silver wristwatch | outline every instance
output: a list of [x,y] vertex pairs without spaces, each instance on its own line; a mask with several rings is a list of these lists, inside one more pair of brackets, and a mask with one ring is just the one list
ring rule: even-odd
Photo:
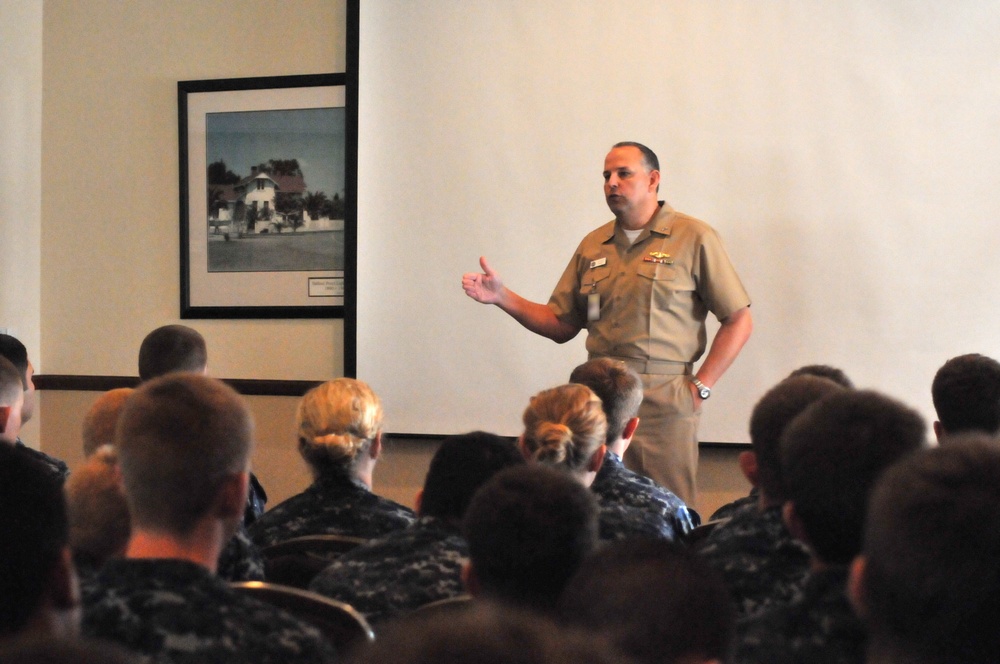
[[711,389],[705,385],[696,377],[692,376],[690,381],[694,384],[698,391],[699,397],[703,400],[708,399],[711,395]]

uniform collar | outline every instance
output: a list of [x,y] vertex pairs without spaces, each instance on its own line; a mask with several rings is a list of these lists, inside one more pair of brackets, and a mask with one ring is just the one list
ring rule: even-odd
[[[669,237],[671,233],[674,220],[674,209],[667,203],[661,200],[659,203],[659,210],[650,222],[643,229],[643,234],[642,232],[636,242],[642,241],[649,234],[654,234]],[[619,228],[618,220],[613,220],[600,229],[602,232],[602,244],[606,244],[613,241]],[[621,234],[624,236],[624,229]],[[649,233],[645,233],[648,229]]]

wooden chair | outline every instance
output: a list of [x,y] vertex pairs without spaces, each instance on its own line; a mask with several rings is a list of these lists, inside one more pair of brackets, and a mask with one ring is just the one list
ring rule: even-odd
[[278,584],[251,581],[253,582],[234,582],[229,585],[239,593],[249,596],[282,609],[319,629],[339,653],[367,642],[374,642],[374,632],[364,616],[348,604],[328,598],[313,592]]
[[261,551],[265,564],[265,577],[268,581],[298,588],[307,589],[312,579],[340,555],[367,542],[364,538],[340,535],[311,535],[294,538],[265,547]]
[[425,604],[417,608],[416,612],[422,615],[429,613],[440,613],[457,610],[467,607],[473,598],[468,593],[456,596],[438,600]]

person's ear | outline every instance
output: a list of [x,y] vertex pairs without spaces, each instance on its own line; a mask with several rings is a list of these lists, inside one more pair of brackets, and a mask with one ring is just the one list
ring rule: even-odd
[[628,420],[622,433],[622,439],[626,441],[630,441],[634,435],[640,422],[640,418],[634,417]]
[[229,474],[224,480],[217,495],[216,502],[217,515],[221,518],[231,518],[235,517],[242,518],[246,503],[249,490],[249,471]]
[[7,427],[12,408],[11,406],[0,406],[0,433],[5,432]]
[[418,514],[420,514],[422,505],[422,501],[424,492],[423,487],[416,492],[414,499],[414,511]]
[[382,448],[382,433],[380,430],[376,435],[369,448],[368,454],[373,459],[377,459],[381,456]]
[[466,591],[470,595],[474,597],[479,597],[482,591],[480,583],[474,567],[470,560],[466,560],[461,569],[461,578]]
[[594,453],[590,459],[587,466],[587,471],[595,473],[599,471],[603,464],[607,449],[607,446],[602,444]]
[[933,430],[937,441],[940,445],[941,440],[944,435],[944,430],[942,425],[940,421],[936,420],[933,423]]
[[758,461],[755,452],[749,451],[744,451],[738,455],[738,461],[741,471],[748,481],[755,487],[759,486],[758,476],[759,470]]
[[795,504],[791,501],[786,501],[782,508],[782,517],[787,529],[794,538],[808,545],[809,541],[805,528],[800,518],[795,509]]
[[852,562],[850,566],[847,587],[847,594],[851,605],[856,615],[863,620],[867,619],[868,609],[866,597],[867,573],[867,558],[863,555],[858,555]]
[[654,170],[650,172],[650,191],[656,191],[660,183],[661,176],[659,170]]

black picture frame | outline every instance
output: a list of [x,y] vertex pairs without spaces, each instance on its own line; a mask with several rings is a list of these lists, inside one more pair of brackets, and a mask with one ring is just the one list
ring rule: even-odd
[[[343,73],[178,81],[180,237],[180,318],[185,319],[283,319],[342,318],[355,320],[357,227],[357,76]],[[209,183],[208,166],[212,158],[207,147],[214,136],[237,136],[242,132],[254,137],[254,149],[223,148],[261,161],[294,159],[297,173],[269,171],[243,173],[225,172],[228,184]],[[312,207],[316,217],[288,202],[298,196],[300,206],[317,192],[308,190],[309,173],[295,158],[295,145],[313,157],[316,150],[324,153],[309,162],[323,161],[323,171],[338,172],[344,190],[330,192],[326,207]],[[303,117],[326,140],[334,141],[334,150],[326,151],[300,136]],[[355,11],[349,13],[348,61],[356,63],[357,5],[351,1]],[[247,122],[251,128],[210,133],[210,124]],[[255,184],[271,192],[271,201],[248,201]],[[326,268],[316,264],[316,254],[323,256]],[[344,128],[327,126],[327,119],[335,124],[342,120]],[[279,212],[279,194],[285,210]],[[281,147],[260,148],[259,144]]]

